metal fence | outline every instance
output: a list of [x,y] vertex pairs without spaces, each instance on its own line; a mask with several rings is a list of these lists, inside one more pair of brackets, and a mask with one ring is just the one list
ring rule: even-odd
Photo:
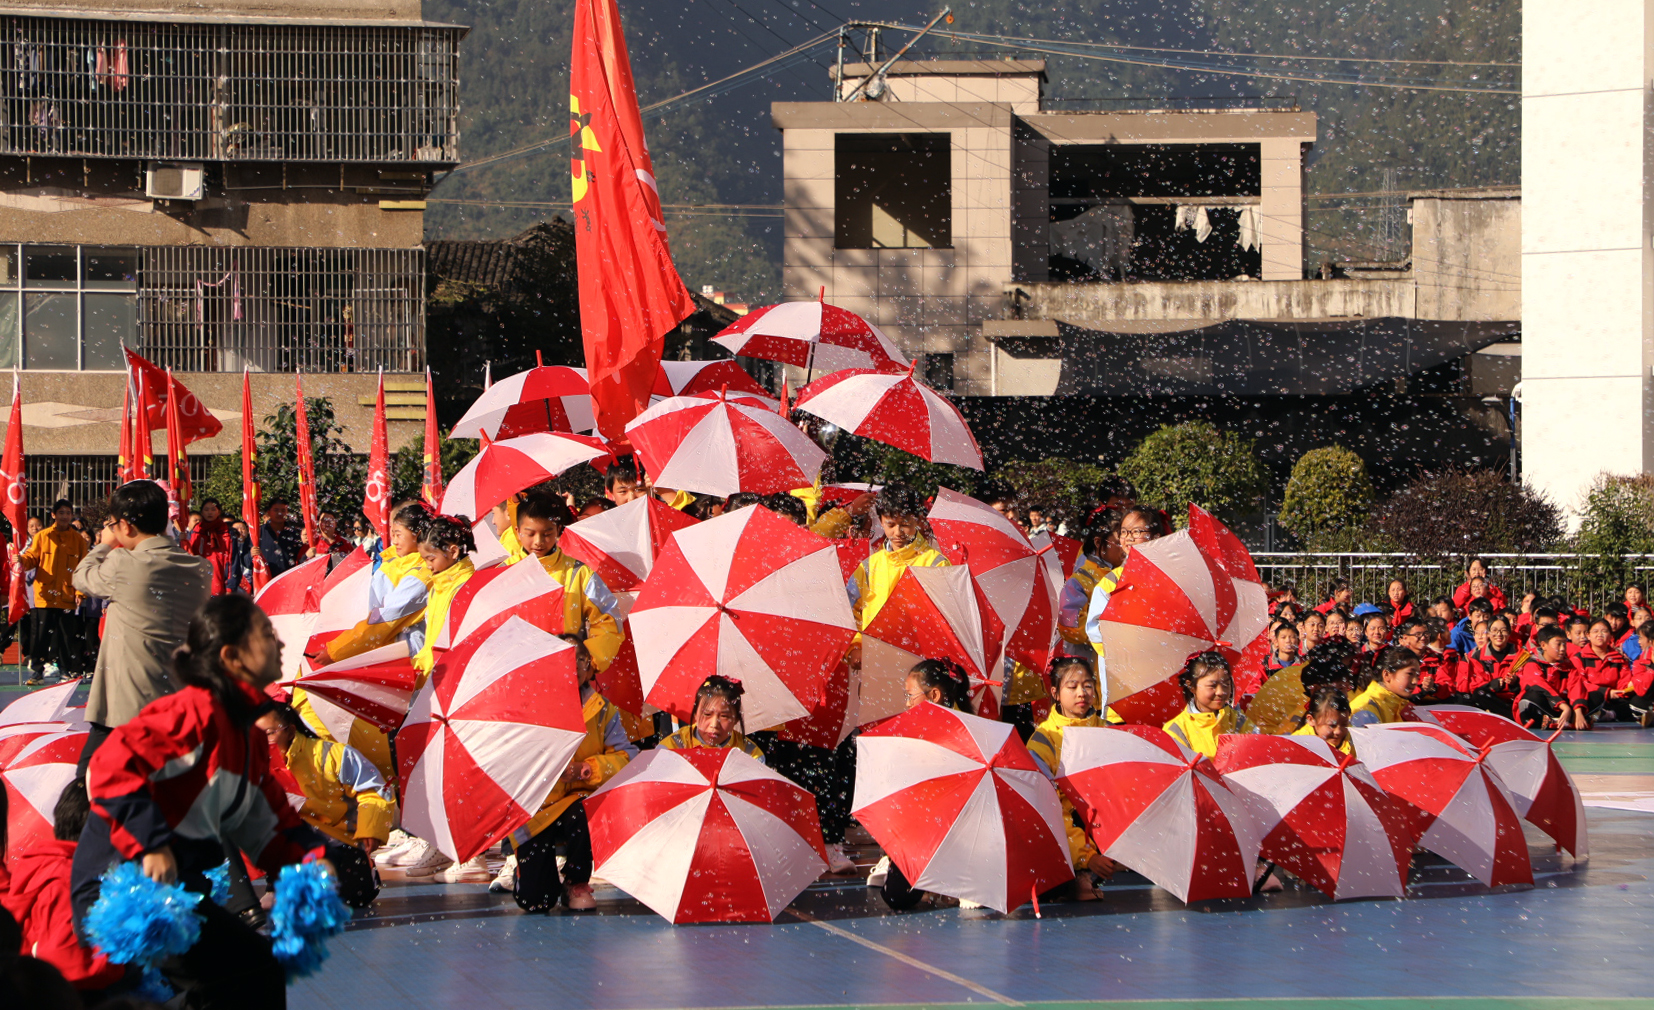
[[423,368],[424,328],[424,269],[422,249],[172,246],[142,248],[139,268],[140,352],[161,366],[186,371],[240,371],[245,363],[256,371],[373,371],[412,372]]
[[[28,454],[26,458],[27,504],[29,514],[49,520],[51,506],[57,500],[66,499],[78,508],[96,500],[105,498],[119,485],[116,476],[117,460],[115,456],[91,455],[54,455]],[[215,457],[203,455],[193,455],[189,457],[192,482],[199,486],[205,479]],[[157,465],[156,475],[164,464],[164,456]]]
[[0,153],[169,160],[458,163],[458,44],[463,28],[436,25],[404,26],[170,23],[14,15],[0,18]]
[[[1468,562],[1444,562],[1401,553],[1303,553],[1265,552],[1252,554],[1263,580],[1273,585],[1295,584],[1299,600],[1313,605],[1326,598],[1327,588],[1335,577],[1349,580],[1356,602],[1383,602],[1392,579],[1404,579],[1415,601],[1450,595],[1466,580],[1465,567]],[[1502,589],[1513,608],[1530,589],[1544,597],[1559,596],[1598,612],[1604,605],[1622,598],[1624,585],[1634,582],[1646,585],[1654,578],[1654,555],[1611,556],[1557,553],[1553,554],[1479,554],[1488,568],[1491,581]]]

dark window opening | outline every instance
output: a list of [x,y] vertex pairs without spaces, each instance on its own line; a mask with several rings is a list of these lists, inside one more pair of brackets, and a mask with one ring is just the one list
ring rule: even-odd
[[926,353],[923,357],[923,372],[925,384],[934,389],[948,391],[953,389],[954,381],[954,367],[955,355],[951,352],[941,352],[937,353]]
[[951,248],[951,136],[944,134],[841,134],[836,136],[835,246],[839,248]]

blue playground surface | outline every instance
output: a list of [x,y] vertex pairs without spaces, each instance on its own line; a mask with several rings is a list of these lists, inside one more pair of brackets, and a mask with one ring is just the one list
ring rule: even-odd
[[[1095,903],[1046,903],[1040,920],[1027,905],[1008,916],[943,904],[890,913],[858,876],[823,877],[772,925],[673,926],[611,886],[597,886],[597,912],[527,915],[483,886],[388,881],[380,900],[330,944],[331,958],[319,974],[290,988],[295,1010],[552,1006],[577,1010],[658,1010],[662,1008],[878,1007],[981,1004],[1059,1008],[1104,1002],[1172,1010],[1242,1003],[1302,1010],[1399,1010],[1426,1007],[1654,1010],[1654,803],[1654,731],[1605,726],[1558,741],[1558,751],[1587,798],[1591,856],[1578,863],[1530,827],[1536,887],[1494,892],[1427,853],[1416,858],[1409,899],[1334,903],[1289,881],[1286,891],[1252,899],[1185,906],[1130,872],[1119,874]],[[850,847],[858,863],[871,864],[878,852],[870,844]],[[0,704],[18,692],[0,689]]]

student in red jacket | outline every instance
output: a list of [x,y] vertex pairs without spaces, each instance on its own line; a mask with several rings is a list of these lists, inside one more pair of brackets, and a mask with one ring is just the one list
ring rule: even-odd
[[1347,611],[1353,604],[1353,591],[1348,580],[1343,578],[1334,578],[1327,588],[1326,599],[1314,609],[1324,614],[1336,609]]
[[1471,598],[1486,596],[1496,609],[1504,609],[1507,604],[1505,595],[1502,590],[1491,582],[1485,561],[1480,558],[1473,558],[1467,567],[1465,582],[1454,590],[1453,601],[1456,608],[1461,611],[1465,610]]
[[1585,695],[1584,708],[1594,719],[1598,712],[1606,707],[1611,692],[1616,691],[1629,672],[1630,663],[1614,644],[1610,622],[1604,618],[1599,618],[1589,624],[1586,646],[1575,653],[1574,658],[1581,671]]
[[75,934],[70,891],[71,866],[77,840],[89,813],[85,784],[73,782],[62,791],[54,809],[54,840],[11,852],[7,859],[11,873],[9,890],[0,895],[0,902],[17,920],[24,934],[22,953],[53,964],[77,990],[102,990],[124,978],[124,967],[110,963],[100,954],[96,954]]
[[1399,628],[1417,615],[1404,580],[1398,578],[1391,581],[1387,590],[1387,603],[1385,608],[1391,628]]
[[1654,619],[1639,626],[1636,636],[1641,647],[1639,658],[1624,670],[1621,681],[1608,695],[1607,708],[1618,718],[1625,721],[1634,721],[1644,728],[1654,727]]
[[[162,883],[182,882],[192,892],[212,893],[204,872],[225,862],[226,842],[247,855],[273,879],[283,866],[323,855],[326,838],[299,818],[270,772],[268,742],[254,723],[267,699],[261,689],[280,678],[281,643],[269,619],[248,596],[231,594],[211,597],[191,623],[184,646],[176,654],[174,676],[184,687],[147,705],[134,719],[115,729],[92,758],[86,775],[91,811],[73,858],[73,900],[77,923],[98,898],[101,874],[118,861],[140,862],[144,873]],[[191,1007],[242,1009],[285,1006],[285,974],[266,940],[236,915],[208,900],[197,906],[203,920],[199,942],[190,951],[163,963],[160,970]]]
[[235,548],[231,524],[224,518],[220,504],[216,499],[208,498],[202,504],[200,521],[183,539],[183,546],[191,553],[208,560],[212,568],[212,594],[217,595],[234,590],[230,577]]
[[1565,614],[1560,616],[1560,621],[1567,638],[1567,654],[1577,661],[1589,647],[1588,633],[1591,622],[1587,618],[1574,614]]
[[1515,708],[1515,720],[1529,727],[1590,729],[1588,719],[1581,703],[1584,698],[1583,679],[1567,653],[1566,637],[1561,628],[1551,625],[1536,630],[1533,651],[1525,652],[1512,666],[1518,678],[1519,693]]
[[1517,694],[1517,678],[1512,669],[1515,662],[1522,654],[1515,642],[1509,620],[1499,616],[1486,624],[1487,641],[1460,661],[1456,685],[1459,702],[1501,715],[1512,712]]

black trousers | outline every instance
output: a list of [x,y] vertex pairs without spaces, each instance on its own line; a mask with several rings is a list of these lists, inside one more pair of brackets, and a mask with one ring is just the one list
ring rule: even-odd
[[[516,881],[513,896],[519,907],[528,912],[550,912],[563,896],[565,885],[588,884],[591,878],[593,859],[588,823],[582,801],[576,801],[539,834],[516,849],[517,862]],[[560,878],[556,860],[556,848],[564,847],[565,864]]]
[[1518,702],[1518,711],[1524,719],[1536,719],[1540,717],[1559,718],[1562,706],[1568,702],[1565,698],[1553,695],[1540,686],[1530,686],[1522,692]]
[[893,860],[889,865],[887,877],[880,891],[882,899],[891,910],[903,911],[913,908],[923,899],[925,892],[913,887]]
[[98,724],[88,724],[90,728],[89,734],[77,764],[77,779],[83,782],[86,778],[88,765],[91,758],[98,748],[108,739],[112,732],[111,728]]
[[31,669],[37,674],[42,673],[47,662],[55,663],[63,673],[78,673],[83,671],[80,620],[73,611],[38,606],[31,613],[33,643],[30,652]]
[[856,766],[856,742],[853,734],[833,750],[774,737],[762,743],[768,766],[815,796],[818,815],[825,844],[843,844],[850,819]]
[[189,1010],[283,1010],[286,1006],[286,983],[284,971],[272,952],[270,941],[245,924],[240,918],[208,900],[199,903],[196,910],[203,919],[199,941],[185,954],[162,963],[159,970],[182,996],[180,1006]]
[[1512,711],[1512,703],[1509,698],[1500,696],[1485,685],[1470,692],[1458,695],[1454,699],[1454,703],[1478,708],[1493,714],[1509,717]]

